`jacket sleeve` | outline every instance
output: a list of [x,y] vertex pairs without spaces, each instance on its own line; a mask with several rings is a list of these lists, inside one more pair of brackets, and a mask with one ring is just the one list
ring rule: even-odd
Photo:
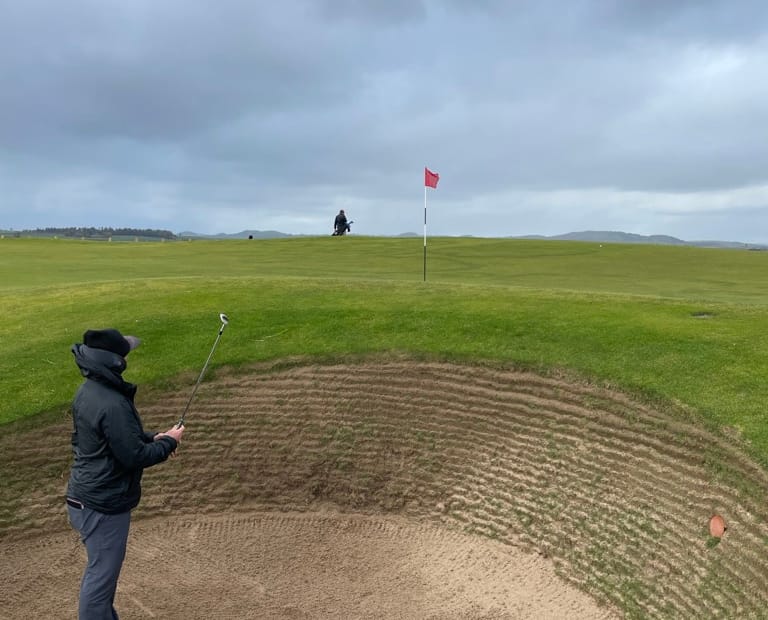
[[103,431],[113,455],[127,469],[134,469],[150,467],[166,460],[177,447],[177,442],[171,437],[165,436],[155,442],[152,434],[144,432],[136,412],[127,403],[123,406],[116,405],[106,410],[103,422]]

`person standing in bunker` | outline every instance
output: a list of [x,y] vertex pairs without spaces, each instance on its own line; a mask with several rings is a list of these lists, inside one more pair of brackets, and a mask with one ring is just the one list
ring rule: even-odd
[[125,357],[141,343],[135,336],[123,336],[117,329],[111,329],[89,330],[83,334],[83,344],[75,344],[71,349],[84,380],[76,392],[72,405],[73,431],[71,440],[74,458],[67,487],[66,503],[70,523],[79,533],[87,552],[88,561],[82,579],[79,597],[79,620],[118,620],[118,615],[114,607],[115,592],[126,549],[132,509],[139,504],[143,469],[161,463],[174,454],[181,440],[184,426],[173,427],[163,433],[145,432],[134,402],[136,386],[125,381],[122,376],[127,367]]
[[349,223],[343,209],[339,211],[339,212],[335,218],[334,223],[334,231],[332,236],[339,236],[343,235],[348,232],[350,228]]

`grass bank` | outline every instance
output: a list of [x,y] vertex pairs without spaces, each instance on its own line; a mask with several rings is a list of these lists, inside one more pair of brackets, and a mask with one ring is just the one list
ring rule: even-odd
[[768,253],[677,247],[479,239],[429,239],[427,283],[422,281],[422,239],[327,238],[159,243],[116,243],[4,238],[0,243],[0,278],[4,321],[0,333],[0,423],[66,407],[79,380],[68,349],[87,328],[113,326],[142,337],[145,344],[129,357],[128,380],[157,385],[183,371],[199,372],[216,334],[219,312],[228,312],[231,322],[213,361],[212,367],[300,355],[334,357],[381,352],[460,360],[485,360],[543,370],[561,369],[652,398],[683,405],[716,425],[730,427],[750,442],[764,464],[768,461],[768,433],[762,404],[768,395],[763,379],[768,369]]

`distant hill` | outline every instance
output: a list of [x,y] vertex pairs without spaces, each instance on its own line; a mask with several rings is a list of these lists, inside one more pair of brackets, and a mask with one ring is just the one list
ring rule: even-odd
[[[300,233],[296,235],[273,230],[245,230],[234,233],[203,234],[190,231],[186,231],[175,234],[167,230],[95,228],[51,228],[17,231],[0,229],[0,235],[11,237],[51,237],[56,236],[89,239],[140,240],[213,239],[265,239],[303,237],[309,236]],[[551,236],[533,235],[511,236],[506,238],[519,239],[559,240],[605,243],[650,244],[757,250],[768,250],[768,245],[732,241],[704,240],[687,241],[668,235],[643,235],[618,231],[580,231]],[[404,238],[421,236],[414,232],[405,232],[393,236]],[[462,235],[462,237],[472,237],[472,235]]]
[[510,238],[525,239],[560,240],[611,243],[652,244],[720,248],[753,249],[766,250],[768,246],[757,244],[749,244],[741,242],[708,240],[692,241],[686,241],[669,235],[642,235],[617,231],[581,231],[552,236],[532,235],[519,236]]
[[262,239],[281,238],[297,236],[272,230],[263,231],[257,230],[247,230],[230,234],[224,233],[220,233],[212,235],[208,234],[203,234],[187,231],[177,233],[177,237],[186,239],[193,238],[218,239],[247,239],[252,237],[254,239]]

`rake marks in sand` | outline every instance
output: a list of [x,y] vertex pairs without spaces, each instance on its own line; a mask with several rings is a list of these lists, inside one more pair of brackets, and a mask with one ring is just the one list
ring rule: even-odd
[[[136,518],[187,514],[242,513],[311,513],[329,507],[348,516],[335,518],[340,523],[367,514],[370,528],[386,515],[461,535],[471,534],[506,548],[539,553],[568,582],[583,589],[609,608],[616,606],[630,615],[733,616],[768,608],[768,562],[765,558],[766,508],[758,489],[765,488],[766,475],[726,441],[679,417],[666,415],[610,391],[520,372],[458,365],[401,361],[346,365],[312,365],[221,377],[201,385],[189,416],[182,459],[145,473],[145,497]],[[12,507],[13,499],[0,491],[0,537],[29,536],[61,522],[55,481],[47,479],[32,507]],[[163,427],[186,402],[188,390],[179,390],[140,404],[148,426]],[[23,452],[51,472],[66,471],[66,459],[32,438]],[[724,515],[730,528],[720,543],[712,546],[707,529],[709,517],[716,512]],[[739,488],[727,483],[741,479]]]

